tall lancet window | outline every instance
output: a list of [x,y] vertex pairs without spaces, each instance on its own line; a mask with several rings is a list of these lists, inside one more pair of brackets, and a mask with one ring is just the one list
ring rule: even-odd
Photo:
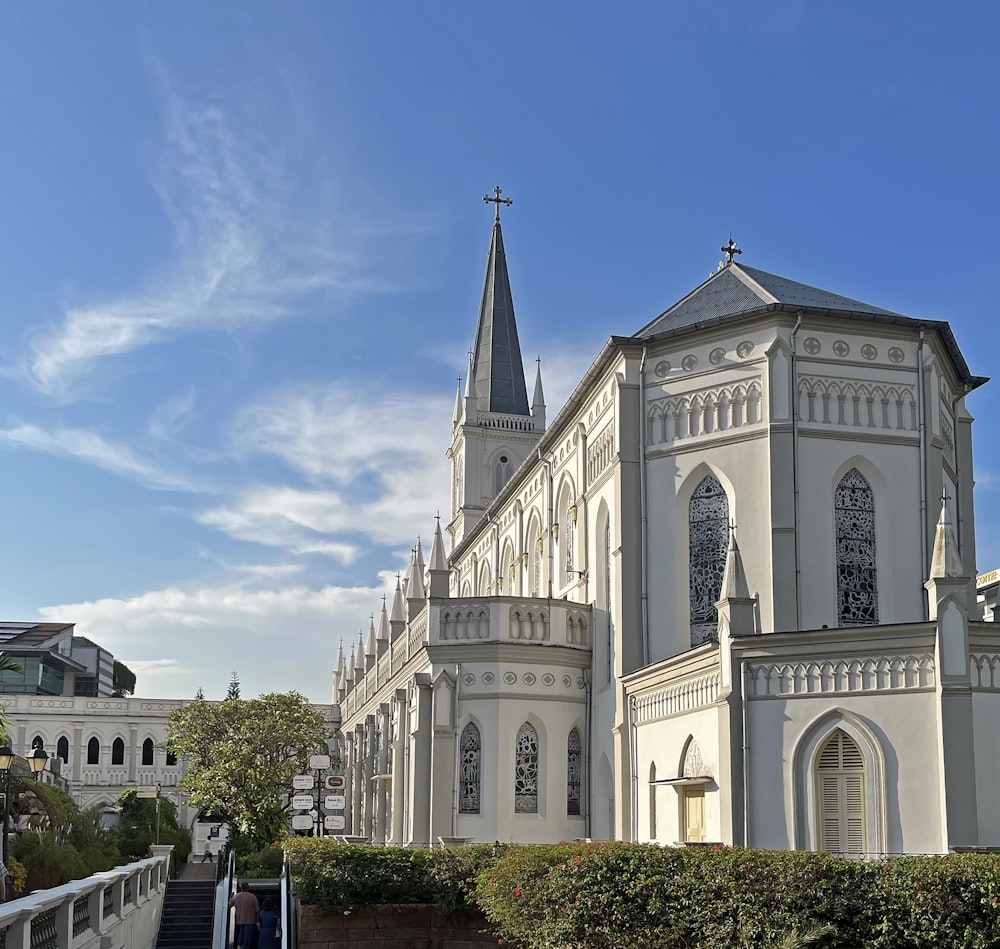
[[460,813],[473,814],[480,814],[481,776],[481,738],[479,728],[471,721],[462,731],[460,745],[461,765],[460,788]]
[[495,468],[495,494],[499,494],[510,478],[513,472],[512,465],[506,453],[499,456]]
[[575,524],[572,506],[568,505],[563,515],[563,523],[562,534],[565,571],[565,582],[570,582],[576,578],[575,565]]
[[531,596],[536,597],[541,596],[541,589],[543,566],[543,541],[540,536],[536,536],[532,546],[532,566],[530,580],[530,584]]
[[878,624],[878,599],[876,553],[876,529],[874,496],[868,481],[857,468],[853,468],[841,478],[835,492],[835,520],[838,622],[841,627]]
[[539,745],[537,731],[530,723],[526,722],[519,727],[516,737],[514,786],[516,813],[538,813],[538,756]]
[[581,775],[582,747],[581,736],[578,728],[574,727],[569,733],[567,751],[567,815],[576,816],[581,815]]
[[856,743],[842,729],[836,729],[822,746],[816,760],[816,779],[821,846],[826,852],[855,854],[864,853],[866,849],[865,803],[865,773],[863,756]]
[[716,477],[708,475],[696,487],[689,504],[689,562],[691,645],[696,646],[717,638],[718,615],[715,605],[720,595],[729,537],[729,507],[727,495]]

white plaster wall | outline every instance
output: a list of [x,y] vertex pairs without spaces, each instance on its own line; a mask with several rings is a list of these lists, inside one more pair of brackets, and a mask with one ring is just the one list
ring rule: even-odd
[[792,850],[795,839],[794,817],[796,806],[792,769],[795,747],[812,725],[834,709],[847,711],[863,719],[878,738],[884,755],[887,848],[890,853],[904,850],[911,853],[938,853],[941,846],[942,804],[939,794],[939,761],[936,693],[932,690],[862,695],[830,695],[752,700],[748,704],[748,743],[750,747],[750,846]]
[[[682,840],[680,793],[676,787],[662,786],[654,789],[649,785],[650,766],[655,763],[657,780],[681,776],[682,759],[689,738],[694,738],[700,750],[707,775],[718,776],[720,769],[718,737],[719,733],[719,711],[712,706],[637,726],[635,735],[638,784],[638,839],[643,842],[651,840],[663,844],[672,844]],[[722,841],[721,818],[722,809],[728,805],[729,789],[720,787],[716,782],[705,787],[705,816],[707,840]],[[650,836],[651,796],[656,793],[656,836]]]
[[980,845],[993,847],[1000,846],[1000,809],[997,805],[997,796],[1000,791],[1000,756],[998,747],[997,724],[1000,720],[1000,693],[978,691],[973,693],[974,737],[976,785]]

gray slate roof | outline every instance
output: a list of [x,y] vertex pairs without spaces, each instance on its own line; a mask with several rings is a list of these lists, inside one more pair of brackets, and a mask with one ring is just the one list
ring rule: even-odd
[[472,392],[476,397],[479,410],[507,414],[530,415],[523,368],[501,230],[499,221],[495,221],[489,254],[482,301],[478,322],[472,372]]
[[891,311],[760,270],[732,262],[636,333],[640,338],[708,321],[749,313],[776,305],[849,313],[861,313],[893,317],[900,316]]

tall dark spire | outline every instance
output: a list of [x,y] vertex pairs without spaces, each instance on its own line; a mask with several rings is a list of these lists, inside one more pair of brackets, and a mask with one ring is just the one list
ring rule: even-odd
[[487,196],[485,200],[497,203],[497,214],[494,223],[474,352],[471,380],[471,393],[475,398],[479,410],[506,414],[531,415],[529,406],[499,217],[499,202],[507,203],[510,199],[499,199],[500,190],[498,186],[495,199]]

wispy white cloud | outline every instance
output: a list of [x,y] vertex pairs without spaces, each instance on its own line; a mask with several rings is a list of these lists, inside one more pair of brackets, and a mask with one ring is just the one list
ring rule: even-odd
[[152,590],[127,598],[111,597],[44,607],[40,612],[44,620],[75,621],[77,632],[103,644],[137,673],[139,693],[146,695],[177,696],[176,688],[191,681],[191,669],[204,669],[206,691],[224,691],[231,669],[240,672],[244,695],[297,688],[315,701],[329,701],[329,683],[339,639],[351,643],[368,615],[378,606],[389,582],[384,578],[385,586],[324,587],[316,590],[302,585],[266,586],[239,581],[215,586],[172,587]]
[[292,220],[290,207],[302,214],[302,202],[294,202],[291,190],[295,175],[285,174],[276,145],[259,132],[248,141],[251,132],[219,106],[195,104],[182,99],[165,73],[154,65],[153,71],[163,99],[166,151],[153,179],[174,233],[175,259],[140,288],[111,299],[69,306],[60,320],[37,332],[19,369],[20,375],[38,389],[56,398],[70,398],[99,361],[165,340],[180,332],[226,329],[275,320],[293,312],[299,301],[318,290],[349,286],[359,275],[347,221],[337,221],[341,234],[335,243],[317,208],[314,220]]
[[214,490],[210,482],[202,478],[193,478],[140,457],[127,446],[106,439],[93,431],[67,428],[46,429],[30,424],[23,424],[0,431],[0,446],[38,451],[57,456],[72,458],[140,483],[152,489],[196,493],[209,493]]

